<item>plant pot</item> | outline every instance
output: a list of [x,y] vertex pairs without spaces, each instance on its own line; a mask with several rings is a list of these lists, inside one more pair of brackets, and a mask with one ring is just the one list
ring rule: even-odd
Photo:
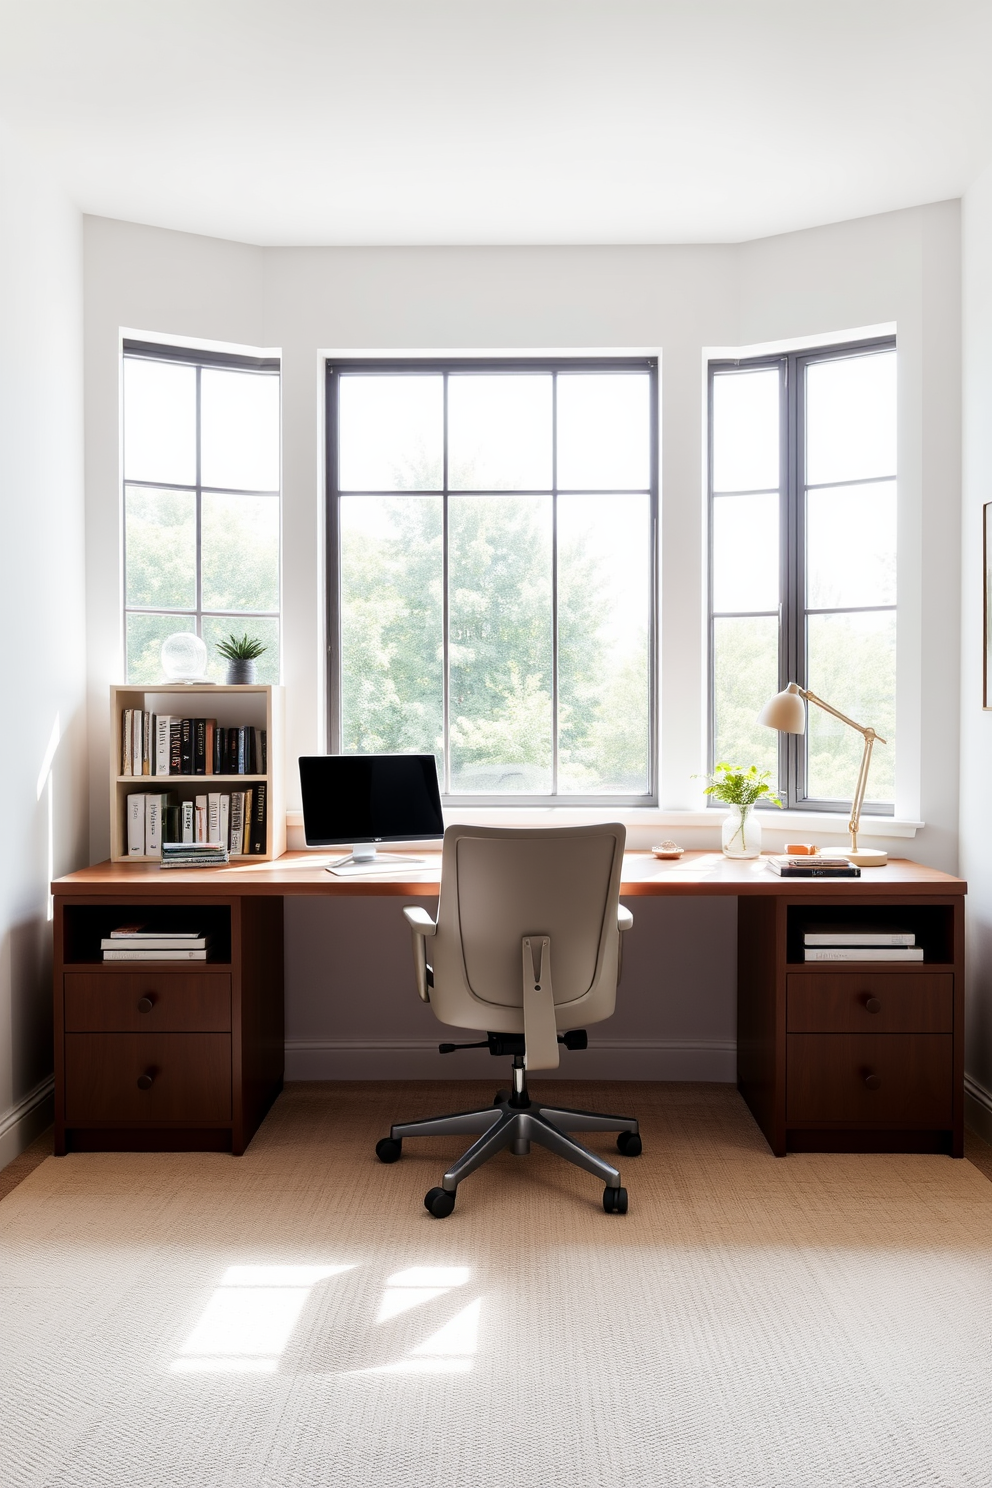
[[760,856],[762,835],[761,824],[750,805],[744,807],[734,806],[722,824],[722,850],[725,856],[735,859],[753,859]]
[[254,684],[257,679],[257,665],[255,659],[230,659],[228,663],[226,680],[229,685],[246,684]]

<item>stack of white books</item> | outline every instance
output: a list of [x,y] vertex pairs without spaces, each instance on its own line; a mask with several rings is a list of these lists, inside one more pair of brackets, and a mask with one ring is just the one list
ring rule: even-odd
[[216,841],[200,843],[161,843],[161,868],[200,867],[228,864],[230,855],[228,849],[222,842]]
[[158,960],[172,961],[207,960],[212,937],[193,931],[177,931],[150,929],[141,925],[128,925],[111,931],[110,936],[100,941],[104,961]]
[[915,932],[894,928],[865,929],[861,926],[834,925],[829,928],[822,926],[804,929],[804,960],[808,962],[839,961],[922,961],[924,956],[923,948],[915,944]]

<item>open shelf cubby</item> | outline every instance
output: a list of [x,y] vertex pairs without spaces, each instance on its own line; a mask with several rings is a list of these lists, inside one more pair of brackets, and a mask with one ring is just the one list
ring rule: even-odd
[[[809,930],[829,931],[836,927],[853,928],[863,932],[895,930],[914,932],[916,945],[923,947],[923,962],[900,962],[902,969],[931,967],[935,964],[951,965],[955,960],[953,905],[927,904],[879,905],[875,904],[809,905],[789,905],[787,913],[787,962],[809,968],[810,964],[804,961],[804,931]],[[837,970],[839,963],[823,963]]]

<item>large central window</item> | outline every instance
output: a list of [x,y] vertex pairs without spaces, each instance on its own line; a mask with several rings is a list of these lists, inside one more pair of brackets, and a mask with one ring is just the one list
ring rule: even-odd
[[460,800],[649,802],[655,798],[654,698],[657,486],[657,384],[655,363],[644,359],[556,361],[334,362],[328,364],[330,739],[333,752],[434,752],[445,795]]

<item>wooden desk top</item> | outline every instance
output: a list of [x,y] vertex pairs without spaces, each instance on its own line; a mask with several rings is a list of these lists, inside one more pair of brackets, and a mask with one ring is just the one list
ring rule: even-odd
[[[425,868],[341,879],[326,871],[325,864],[340,855],[296,850],[270,862],[241,862],[227,867],[163,871],[154,865],[103,862],[53,881],[52,892],[61,897],[106,897],[150,893],[157,899],[290,895],[325,895],[367,897],[436,897],[440,878],[440,852],[424,852]],[[626,852],[621,889],[622,896],[786,896],[793,898],[836,896],[854,899],[877,892],[897,896],[961,895],[967,892],[966,881],[907,859],[891,860],[885,867],[864,869],[860,879],[784,879],[772,873],[765,860],[730,860],[718,852],[691,851],[676,861],[658,860],[649,852]]]

